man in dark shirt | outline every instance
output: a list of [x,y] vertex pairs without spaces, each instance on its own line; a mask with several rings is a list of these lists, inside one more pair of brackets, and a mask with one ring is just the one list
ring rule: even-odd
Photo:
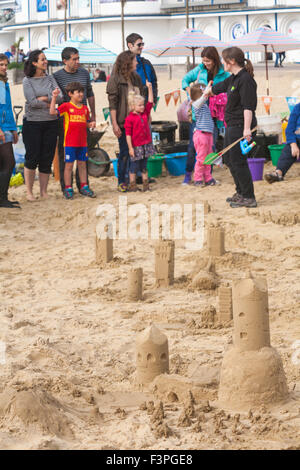
[[[64,68],[54,73],[54,77],[62,92],[64,97],[64,102],[69,102],[70,98],[64,89],[70,82],[78,82],[82,84],[84,88],[84,97],[83,104],[87,105],[88,102],[91,114],[91,121],[96,121],[95,106],[95,99],[90,80],[89,72],[80,66],[79,52],[76,48],[70,47],[65,47],[61,54],[64,65]],[[60,183],[62,191],[64,192],[64,157],[65,159],[63,142],[64,138],[63,118],[60,118],[59,133],[59,148]],[[79,192],[84,195],[80,188],[80,183],[78,169],[76,169],[76,182]],[[95,197],[95,196],[92,190],[90,197]],[[88,183],[88,175],[87,177],[87,185]]]

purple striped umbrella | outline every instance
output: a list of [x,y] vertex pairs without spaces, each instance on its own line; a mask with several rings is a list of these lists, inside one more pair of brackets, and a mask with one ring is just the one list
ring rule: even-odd
[[182,33],[177,35],[167,40],[149,46],[144,49],[144,52],[158,57],[163,56],[169,57],[176,56],[193,56],[193,65],[195,65],[195,56],[201,56],[201,50],[205,47],[210,46],[214,46],[217,50],[221,51],[230,45],[203,33],[199,30],[191,29],[187,29]]
[[236,39],[231,42],[231,46],[235,46],[240,48],[246,51],[261,52],[265,52],[266,75],[267,87],[267,95],[269,95],[269,78],[268,71],[267,52],[281,52],[285,51],[290,50],[300,49],[300,41],[290,36],[286,36],[270,28],[262,27],[253,32],[244,35]]

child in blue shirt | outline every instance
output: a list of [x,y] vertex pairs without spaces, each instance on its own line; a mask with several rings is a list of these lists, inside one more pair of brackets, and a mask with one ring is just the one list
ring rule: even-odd
[[264,178],[267,182],[271,184],[275,182],[283,181],[285,175],[289,169],[295,162],[295,161],[300,159],[300,103],[296,105],[291,113],[286,130],[286,144],[282,151],[278,161],[277,166],[274,172],[265,174]]

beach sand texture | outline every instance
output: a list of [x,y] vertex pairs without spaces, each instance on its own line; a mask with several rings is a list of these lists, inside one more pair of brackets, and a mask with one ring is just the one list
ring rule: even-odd
[[[251,410],[225,410],[217,405],[221,361],[232,342],[232,322],[214,322],[218,306],[218,290],[201,290],[192,281],[208,262],[207,244],[201,251],[188,251],[181,240],[175,242],[175,277],[173,286],[156,288],[155,279],[154,240],[115,240],[113,248],[113,260],[103,267],[97,265],[95,256],[96,210],[100,203],[110,203],[118,207],[119,196],[112,170],[108,176],[89,180],[98,199],[83,198],[76,193],[73,201],[63,200],[58,182],[51,176],[48,201],[26,202],[24,186],[10,189],[10,196],[22,202],[22,210],[0,210],[0,341],[7,346],[0,363],[0,449],[300,449],[300,356],[294,343],[300,340],[299,291],[300,236],[299,185],[300,164],[295,164],[283,183],[270,185],[263,181],[255,182],[257,209],[230,209],[224,200],[235,191],[228,169],[215,169],[214,176],[222,183],[214,187],[198,188],[181,186],[182,177],[162,176],[152,187],[152,192],[127,194],[128,205],[138,202],[150,207],[152,203],[196,203],[208,201],[212,209],[205,217],[205,230],[212,224],[221,224],[225,231],[225,255],[215,258],[216,283],[226,284],[241,279],[250,268],[253,275],[266,278],[268,285],[271,344],[281,356],[289,390],[289,399],[284,403],[254,406]],[[136,337],[153,323],[168,338],[170,378],[165,381],[158,379],[156,386],[141,388],[136,382]],[[293,84],[297,76],[295,69],[271,70],[271,95],[294,96],[297,89]],[[143,269],[143,300],[135,302],[127,298],[129,270],[139,267]],[[174,103],[166,107],[162,98],[153,120],[176,120]],[[101,109],[106,106],[105,84],[94,84],[99,123],[102,119]],[[100,143],[113,159],[117,144],[110,127]],[[159,75],[160,95],[181,85],[179,77],[170,82],[165,75]],[[13,104],[23,104],[22,86],[12,87]],[[284,98],[274,98],[272,112],[288,110]],[[265,94],[264,69],[259,67],[257,73],[260,94]],[[33,191],[38,196],[38,181]],[[258,115],[264,113],[260,102]],[[268,161],[265,172],[273,167]],[[193,404],[189,389],[196,400]]]

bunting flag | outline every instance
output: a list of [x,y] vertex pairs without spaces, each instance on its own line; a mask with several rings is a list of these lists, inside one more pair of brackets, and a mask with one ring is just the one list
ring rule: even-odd
[[175,105],[176,106],[180,98],[180,90],[176,90],[172,93]]
[[157,97],[157,99],[156,103],[153,107],[153,110],[156,111],[160,98],[161,97]]
[[270,109],[272,101],[272,97],[270,96],[262,96],[262,100],[267,114],[270,114]]
[[299,99],[300,98],[294,97],[286,97],[286,99],[289,109],[290,112],[292,112]]
[[107,107],[102,109],[105,121],[107,120],[110,115],[110,111],[109,107]]
[[168,106],[170,102],[172,95],[172,93],[167,93],[163,96],[165,97],[166,105]]

